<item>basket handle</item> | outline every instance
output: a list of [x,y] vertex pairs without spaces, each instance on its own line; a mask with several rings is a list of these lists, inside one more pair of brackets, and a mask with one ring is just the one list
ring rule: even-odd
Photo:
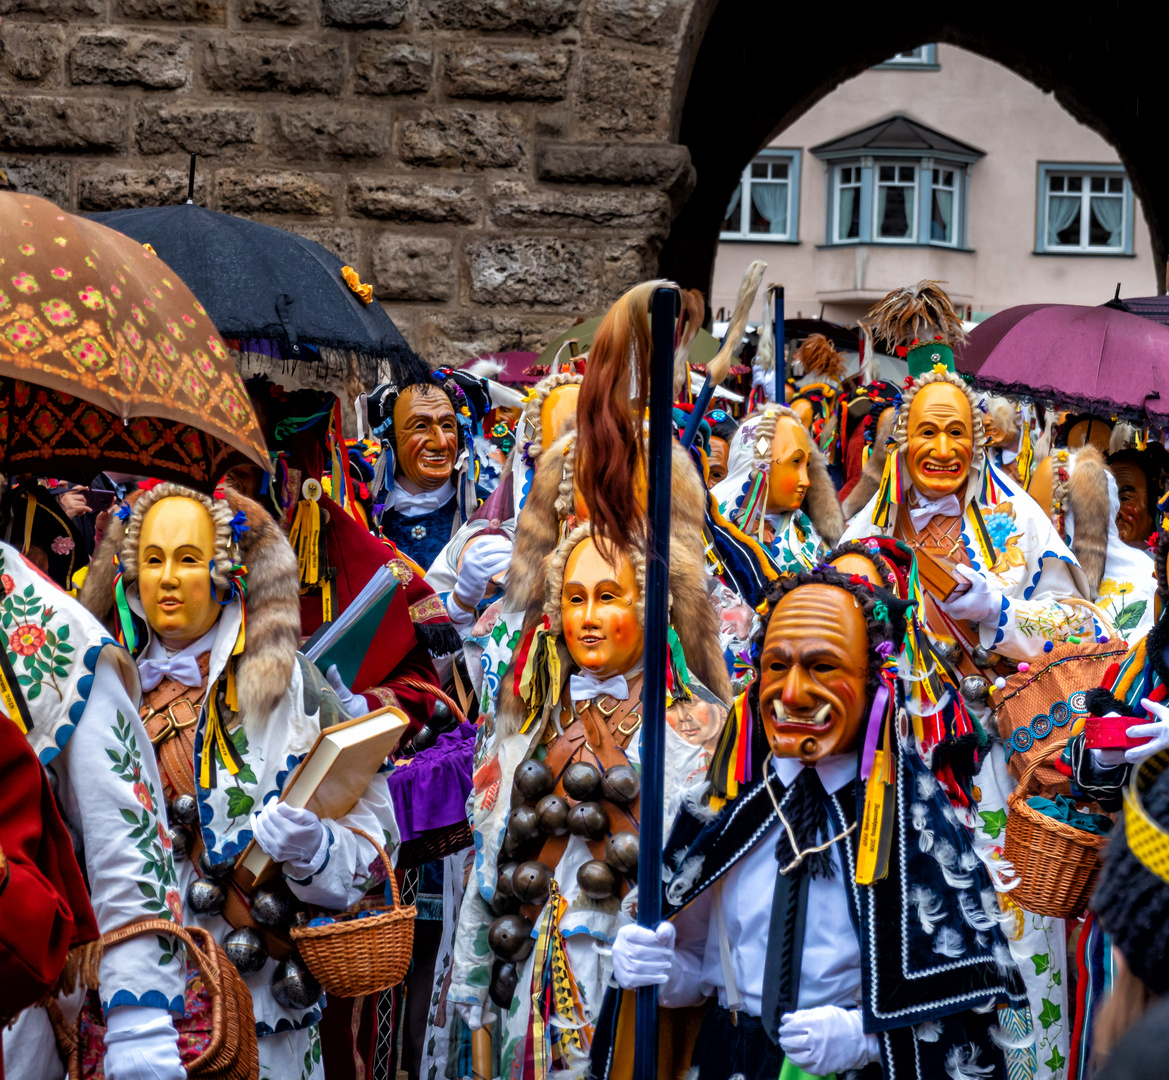
[[445,704],[458,719],[461,724],[467,722],[467,716],[458,703],[439,687],[427,681],[408,676],[394,678],[395,682],[432,695]]
[[1016,792],[1023,792],[1038,769],[1047,762],[1049,758],[1062,752],[1071,739],[1065,739],[1060,742],[1051,746],[1029,764],[1024,771],[1016,788]]
[[382,845],[374,836],[362,829],[352,826],[347,826],[350,831],[363,838],[373,845],[383,862],[392,891],[393,902],[396,907],[401,905],[401,899],[395,871],[389,856]]
[[182,941],[192,956],[210,996],[214,997],[222,992],[218,976],[208,957],[202,948],[197,944],[191,931],[194,930],[197,934],[210,938],[207,932],[198,927],[189,929],[168,920],[160,919],[145,919],[140,921],[130,923],[103,935],[102,939],[103,947],[108,948],[145,933],[163,933],[177,937]]
[[1061,605],[1085,608],[1094,616],[1108,634],[1109,638],[1113,638],[1119,636],[1116,628],[1110,617],[1095,603],[1079,597],[1059,597],[1056,602]]

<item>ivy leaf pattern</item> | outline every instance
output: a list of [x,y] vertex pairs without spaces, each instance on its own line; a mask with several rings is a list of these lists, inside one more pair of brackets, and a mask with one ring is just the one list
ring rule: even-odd
[[989,838],[996,839],[1002,834],[1005,829],[1007,815],[1005,808],[993,811],[979,811],[979,815],[983,821],[983,829]]
[[1060,1006],[1047,998],[1044,998],[1042,1008],[1038,1018],[1045,1030],[1049,1029],[1053,1024],[1060,1021],[1062,1014]]
[[1036,976],[1049,970],[1050,964],[1050,954],[1045,953],[1032,956],[1031,958],[1034,965]]
[[250,813],[254,805],[255,800],[241,787],[237,786],[225,790],[228,797],[228,813],[233,819]]
[[1061,1053],[1058,1047],[1053,1046],[1051,1057],[1047,1059],[1044,1063],[1053,1072],[1062,1068],[1066,1062],[1066,1058]]

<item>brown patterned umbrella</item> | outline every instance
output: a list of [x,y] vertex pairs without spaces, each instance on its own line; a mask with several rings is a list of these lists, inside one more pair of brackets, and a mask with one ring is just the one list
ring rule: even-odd
[[131,238],[87,219],[68,214],[43,198],[0,191],[0,460],[5,471],[87,480],[104,468],[173,479],[210,492],[230,466],[248,461],[269,468],[267,450],[248,397],[227,348],[199,302],[167,264]]

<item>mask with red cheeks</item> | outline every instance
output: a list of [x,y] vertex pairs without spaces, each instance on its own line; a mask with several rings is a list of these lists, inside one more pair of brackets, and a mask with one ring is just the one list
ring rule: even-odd
[[789,417],[779,417],[771,447],[771,463],[769,477],[767,506],[770,512],[780,512],[798,509],[802,504],[810,484],[809,475],[811,447],[807,433],[801,425]]
[[869,647],[865,614],[849,592],[831,585],[813,583],[797,587],[781,599],[772,613],[763,644],[759,686],[759,704],[762,723],[774,756],[797,758],[805,763],[854,750],[859,740],[866,708]]
[[574,547],[566,560],[561,597],[561,611],[564,640],[570,654],[580,668],[601,679],[629,672],[642,658],[645,634],[636,610],[640,592],[633,567],[625,556],[614,550],[612,563],[603,557],[592,539],[586,539]]

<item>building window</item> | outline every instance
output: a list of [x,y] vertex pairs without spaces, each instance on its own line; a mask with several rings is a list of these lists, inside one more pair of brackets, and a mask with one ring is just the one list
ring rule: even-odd
[[917,183],[917,169],[916,165],[892,164],[878,164],[876,168],[877,175],[874,226],[874,239],[878,241],[901,242],[912,242],[916,240],[915,194]]
[[741,180],[730,200],[720,237],[725,240],[744,240],[782,242],[795,242],[798,238],[799,151],[765,151],[744,169]]
[[892,68],[926,70],[938,70],[936,44],[925,44],[909,50],[897,53],[893,57],[875,66],[879,68]]
[[836,176],[835,219],[834,242],[841,243],[859,239],[860,230],[861,191],[862,187],[860,165],[839,167],[835,170]]
[[1122,166],[1063,166],[1053,164],[1040,166],[1040,196],[1037,251],[1059,254],[1131,254],[1133,203],[1131,187]]
[[932,172],[930,228],[929,239],[931,243],[955,245],[957,241],[961,211],[959,203],[960,183],[960,173],[955,168],[934,168]]

